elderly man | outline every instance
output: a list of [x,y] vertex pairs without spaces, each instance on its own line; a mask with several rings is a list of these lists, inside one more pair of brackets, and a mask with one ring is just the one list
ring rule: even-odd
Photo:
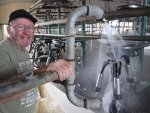
[[[10,14],[8,23],[7,32],[8,30],[9,37],[4,40],[0,43],[0,54],[1,52],[0,59],[0,81],[1,81],[17,77],[18,76],[26,76],[27,74],[31,74],[32,71],[35,74],[39,74],[53,70],[57,72],[58,74],[59,80],[63,81],[64,80],[72,74],[72,67],[70,63],[62,59],[60,59],[44,67],[34,70],[34,68],[31,61],[30,60],[29,54],[26,49],[27,46],[33,41],[34,37],[34,25],[37,21],[34,17],[24,10],[20,9],[15,11]],[[37,88],[35,88],[17,95],[15,95],[11,97],[4,100],[0,101],[0,113],[34,113],[35,108],[36,104],[37,94]]]

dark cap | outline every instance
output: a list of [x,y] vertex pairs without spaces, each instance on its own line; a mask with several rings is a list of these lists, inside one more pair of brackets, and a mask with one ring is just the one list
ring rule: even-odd
[[9,18],[8,23],[10,23],[10,21],[16,18],[23,17],[30,19],[34,24],[37,22],[37,19],[35,18],[29,13],[23,9],[18,9],[20,10],[16,10],[10,14]]

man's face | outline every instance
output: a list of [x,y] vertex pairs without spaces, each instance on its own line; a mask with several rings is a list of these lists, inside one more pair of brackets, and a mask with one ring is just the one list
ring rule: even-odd
[[24,49],[33,41],[34,35],[34,29],[31,28],[34,28],[34,25],[32,21],[26,18],[16,18],[18,19],[14,19],[10,24],[7,29],[9,35],[12,40],[13,38],[13,43],[20,48]]

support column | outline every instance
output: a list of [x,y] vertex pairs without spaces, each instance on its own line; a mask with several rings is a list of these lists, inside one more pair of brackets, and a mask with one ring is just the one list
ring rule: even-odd
[[[86,54],[85,56],[86,50],[86,42],[85,41],[81,41],[82,51],[81,50],[82,54],[81,52],[81,58],[84,54],[84,58],[82,60],[82,65],[84,68],[84,66],[86,62]],[[82,32],[82,35],[85,35],[86,33],[86,21],[82,21],[81,24],[82,30],[81,28]],[[82,0],[82,6],[85,6],[86,4],[86,0]]]
[[[61,19],[61,16],[60,5],[57,9],[57,19]],[[61,34],[61,26],[62,25],[58,24],[58,34]]]
[[[144,51],[144,47],[143,49],[142,47],[141,52],[137,59],[138,61],[135,65],[136,68],[136,65],[140,65],[140,67],[136,69],[137,73],[136,71],[137,75],[137,81],[138,85],[136,89],[138,93],[140,91],[141,91],[150,85],[150,83],[149,83],[145,81],[143,81],[142,73],[143,69],[142,71],[143,65]],[[140,21],[141,21],[140,25],[139,34],[141,36],[145,36],[146,34],[146,30],[147,20],[147,16],[142,16]],[[148,4],[148,0],[142,0],[142,3],[140,3],[144,6],[147,6]]]
[[[46,11],[47,21],[50,21],[50,11]],[[47,34],[51,34],[51,30],[50,25],[47,25]],[[51,43],[49,41],[47,45],[49,50],[51,50]]]
[[[85,24],[87,23],[84,21],[81,22],[82,30],[82,35],[85,35],[86,33]],[[81,42],[82,48],[82,55],[84,55],[86,51],[86,46],[85,41],[83,41]],[[82,6],[85,6],[86,4],[86,0],[82,0]]]

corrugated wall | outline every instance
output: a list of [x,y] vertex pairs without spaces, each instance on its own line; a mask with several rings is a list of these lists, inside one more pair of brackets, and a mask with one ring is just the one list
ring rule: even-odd
[[12,11],[19,9],[25,9],[25,10],[29,9],[30,6],[34,4],[32,3],[22,3],[18,2],[20,3],[14,3],[3,5],[0,6],[0,24],[7,24],[8,18],[8,17]]

